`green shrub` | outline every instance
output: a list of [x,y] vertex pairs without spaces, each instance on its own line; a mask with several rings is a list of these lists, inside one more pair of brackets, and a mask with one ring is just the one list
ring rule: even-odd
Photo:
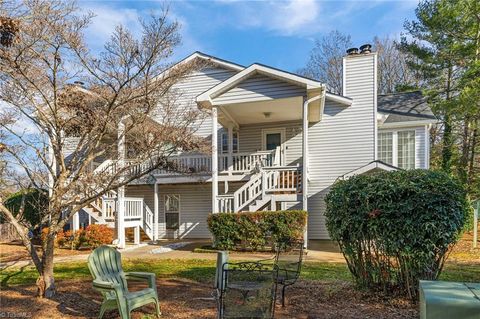
[[326,216],[326,224],[331,237],[338,242],[347,262],[348,266],[356,281],[362,287],[382,290],[386,293],[400,291],[412,299],[416,297],[419,279],[438,279],[450,248],[460,236],[469,208],[464,187],[445,173],[422,170],[405,171],[387,172],[357,176],[335,183],[326,198],[327,207]]
[[[24,211],[22,216],[21,221],[26,222],[30,227],[34,228],[38,226],[43,218],[48,207],[48,195],[46,191],[41,189],[26,189],[15,193],[9,196],[5,201],[5,206],[12,211],[12,212],[16,217],[23,203],[22,202],[24,198]],[[4,216],[0,215],[0,222],[3,222],[3,217]]]
[[307,213],[303,211],[288,210],[290,211],[271,211],[251,212],[210,214],[208,218],[208,226],[214,237],[214,248],[230,250],[239,248],[253,250],[264,249],[266,246],[276,242],[291,242],[297,240],[302,239],[307,219]]

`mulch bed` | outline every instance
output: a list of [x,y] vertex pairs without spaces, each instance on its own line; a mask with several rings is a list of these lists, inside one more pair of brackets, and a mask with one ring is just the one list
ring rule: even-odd
[[[384,299],[354,290],[351,284],[344,282],[329,282],[301,281],[296,285],[287,289],[287,300],[285,309],[277,305],[276,318],[298,318],[309,319],[342,318],[418,318],[418,312],[415,305],[401,299]],[[31,286],[19,286],[3,288],[0,292],[0,305],[1,311],[7,318],[9,314],[17,314],[18,317],[49,318],[53,319],[62,318],[93,318],[97,317],[101,301],[101,295],[91,288],[91,281],[83,280],[79,281],[62,281],[57,283],[57,294],[53,300],[35,298],[35,288]],[[210,285],[182,279],[158,279],[157,284],[163,318],[216,318],[215,302],[204,299],[212,296]],[[153,306],[146,306],[132,313],[132,318],[137,319],[153,318],[154,310]],[[118,318],[118,312],[113,311],[106,313],[105,318]],[[129,288],[133,290],[141,288],[140,283]]]

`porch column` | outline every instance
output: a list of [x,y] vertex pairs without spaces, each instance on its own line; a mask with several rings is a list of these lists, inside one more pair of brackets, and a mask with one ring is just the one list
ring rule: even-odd
[[134,229],[134,243],[135,245],[139,245],[140,243],[140,226],[135,226]]
[[79,212],[76,212],[72,217],[72,230],[75,232],[79,230],[80,228],[79,216]]
[[233,126],[230,124],[228,127],[228,167],[229,175],[231,175],[233,170],[233,156],[232,158],[233,152]]
[[[123,186],[118,188],[117,193],[117,214],[116,218],[117,222],[117,232],[118,248],[125,248],[125,225],[124,221],[125,211],[125,186]],[[125,155],[125,125],[121,119],[118,125],[118,147],[117,145],[118,151],[119,165],[120,169],[124,167]]]
[[157,241],[158,240],[159,224],[158,226],[159,214],[159,202],[158,185],[156,181],[155,180],[154,189],[154,213],[153,232],[153,241]]
[[218,118],[218,111],[217,107],[213,106],[211,111],[212,127],[212,170],[212,213],[217,213],[218,211],[217,199],[218,195],[218,132],[217,134],[218,126],[217,122]]
[[[304,211],[308,211],[308,106],[309,102],[307,98],[308,97],[304,97],[302,117],[303,126],[302,135],[302,208]],[[304,244],[307,248],[308,236],[308,220],[304,233]]]

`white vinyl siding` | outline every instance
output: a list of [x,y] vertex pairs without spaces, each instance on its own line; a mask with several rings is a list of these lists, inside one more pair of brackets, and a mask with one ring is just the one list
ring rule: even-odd
[[268,77],[264,75],[256,74],[245,80],[233,88],[213,99],[214,104],[229,104],[249,102],[269,100],[283,98],[298,96],[303,96],[306,88]]
[[[375,124],[376,117],[374,105],[375,83],[375,68],[373,55],[351,57],[346,59],[346,84],[347,96],[353,99],[353,104],[347,107],[327,99],[322,120],[310,126],[308,143],[309,155],[309,182],[308,211],[309,215],[308,226],[308,235],[310,239],[328,239],[329,235],[325,225],[324,213],[326,208],[324,199],[332,184],[341,176],[374,160],[375,150]],[[301,202],[296,206],[301,209]],[[301,148],[301,141],[298,146]]]
[[[176,92],[176,102],[178,106],[183,108],[197,110],[198,108],[196,101],[197,96],[237,73],[220,67],[210,66],[197,71],[186,77],[181,81],[172,86],[172,91]],[[211,136],[211,122],[210,115],[209,117],[206,112],[194,123],[193,127],[197,129],[196,134],[203,137],[207,137]]]
[[[177,232],[179,238],[210,238],[211,236],[207,226],[207,219],[208,215],[211,211],[211,184],[180,184],[176,185],[158,185],[159,195],[158,234],[159,238],[166,238],[167,233],[165,215],[165,203],[166,195],[179,195],[180,199],[180,205],[179,228]],[[132,185],[127,187],[126,196],[131,197],[143,198],[147,206],[154,212],[154,189],[153,185]]]
[[290,122],[285,122],[269,123],[245,125],[240,126],[239,133],[240,152],[256,152],[262,150],[262,143],[263,136],[262,131],[265,130],[276,129],[276,128],[285,130],[285,165],[294,165],[298,163],[301,164],[302,148],[302,125],[300,121],[292,121]]

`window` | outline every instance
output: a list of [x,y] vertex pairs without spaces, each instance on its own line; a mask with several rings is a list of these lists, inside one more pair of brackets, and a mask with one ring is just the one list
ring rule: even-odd
[[166,228],[169,229],[175,229],[175,230],[179,228],[179,224],[180,202],[180,195],[165,195],[165,199],[164,206],[165,216]]
[[415,131],[402,131],[397,133],[398,139],[398,167],[405,169],[415,169]]
[[379,133],[378,138],[378,159],[386,163],[393,165],[393,140],[391,131],[386,133]]
[[[222,142],[222,153],[228,153],[228,132],[224,132],[223,131],[221,140]],[[233,145],[232,150],[233,148],[233,153],[237,153],[238,151],[238,133],[237,131],[233,131],[233,138],[232,136],[233,144],[232,142]]]
[[409,130],[407,131],[398,131],[380,132],[378,135],[378,142],[377,149],[378,159],[384,162],[398,167],[404,169],[415,169],[415,130]]

